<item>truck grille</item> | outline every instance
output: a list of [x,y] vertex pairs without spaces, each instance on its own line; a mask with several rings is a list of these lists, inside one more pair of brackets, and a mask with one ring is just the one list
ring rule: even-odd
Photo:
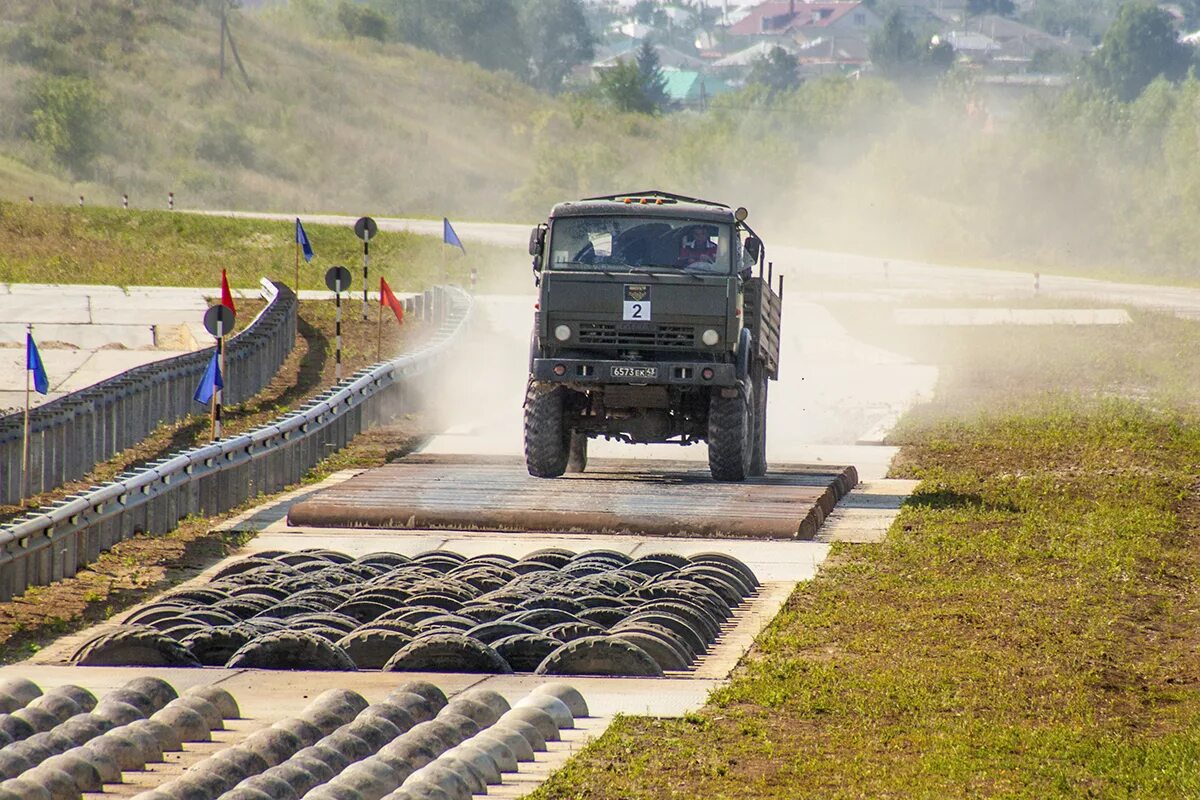
[[693,348],[695,344],[695,329],[691,326],[667,325],[658,325],[638,330],[620,329],[617,325],[608,323],[583,323],[579,325],[578,339],[581,344],[593,346],[609,346],[659,348]]

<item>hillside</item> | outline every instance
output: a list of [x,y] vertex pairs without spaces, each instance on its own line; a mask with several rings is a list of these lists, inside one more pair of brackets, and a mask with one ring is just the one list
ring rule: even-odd
[[[180,206],[340,210],[398,214],[504,216],[508,198],[533,168],[530,121],[549,100],[513,78],[404,46],[314,37],[293,15],[277,10],[241,11],[230,22],[254,90],[248,91],[230,57],[225,80],[218,79],[217,17],[197,0],[150,0],[136,4],[119,0],[84,0],[74,3],[14,0],[0,4],[0,107],[12,112],[0,116],[0,196],[15,200],[31,193],[69,203],[81,193],[112,205],[127,191],[134,206],[161,207],[172,190]],[[61,120],[37,118],[31,113],[32,98],[60,100]],[[76,122],[82,154],[60,146]]]

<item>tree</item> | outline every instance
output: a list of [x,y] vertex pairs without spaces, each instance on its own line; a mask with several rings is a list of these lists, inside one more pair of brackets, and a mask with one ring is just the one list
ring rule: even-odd
[[520,21],[529,56],[529,80],[536,87],[549,92],[558,92],[571,68],[579,64],[588,62],[594,57],[593,40],[580,0],[527,0],[521,8]]
[[528,59],[515,5],[512,0],[379,0],[375,6],[391,20],[393,29],[400,40],[454,58],[471,61],[491,70],[505,70],[522,77],[526,76]]
[[871,61],[882,74],[895,78],[911,78],[941,74],[952,66],[955,58],[953,47],[947,42],[934,38],[923,44],[904,22],[901,12],[895,9],[887,17],[882,28],[872,37],[869,47]]
[[1016,14],[1016,7],[1013,0],[967,0],[966,8],[968,15],[977,16],[991,14],[1007,17]]
[[604,99],[620,111],[633,113],[654,114],[658,109],[647,96],[642,74],[635,61],[619,60],[617,64],[602,71],[599,76],[598,84],[599,92]]
[[748,78],[749,83],[763,86],[772,94],[792,89],[799,84],[798,61],[796,57],[781,47],[776,46],[754,63]]
[[28,98],[28,105],[32,122],[32,138],[48,150],[54,158],[77,174],[81,174],[90,163],[98,148],[102,116],[102,105],[100,95],[93,83],[85,78],[63,76],[39,78],[31,87]]
[[337,18],[339,22],[350,36],[371,38],[383,43],[387,38],[389,28],[387,19],[378,11],[347,0],[341,0],[337,9]]
[[666,80],[661,67],[658,53],[650,39],[645,39],[636,53],[636,63],[642,83],[643,92],[647,101],[656,111],[665,109],[670,104],[670,99],[666,92]]
[[882,73],[893,76],[908,74],[912,72],[920,57],[920,48],[916,36],[907,26],[900,11],[894,9],[885,19],[883,27],[870,39],[869,52],[872,63]]
[[1111,92],[1120,100],[1126,102],[1134,100],[1151,81],[1160,76],[1175,82],[1184,77],[1193,62],[1189,47],[1179,41],[1170,16],[1154,6],[1131,4],[1121,7],[1113,24],[1105,34],[1101,45],[1088,62],[1088,68],[1092,81],[1101,89]]

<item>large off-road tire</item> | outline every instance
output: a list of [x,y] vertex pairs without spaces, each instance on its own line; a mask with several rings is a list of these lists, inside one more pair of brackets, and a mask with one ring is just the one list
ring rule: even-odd
[[274,633],[263,635],[252,640],[235,652],[225,666],[232,668],[335,671],[353,671],[357,669],[353,660],[342,650],[324,638],[312,632],[281,630]]
[[527,468],[530,475],[542,478],[553,478],[562,476],[567,469],[570,453],[570,432],[566,417],[566,389],[558,386],[548,386],[531,383],[527,391],[524,414],[524,446]]
[[566,473],[581,473],[585,471],[587,462],[588,439],[587,435],[576,431],[571,433],[568,448],[568,460],[566,468]]
[[383,671],[419,671],[423,672],[446,671],[493,674],[511,674],[512,669],[504,659],[490,647],[470,637],[460,634],[438,634],[421,639],[415,639],[396,652],[384,665]]
[[81,666],[199,667],[200,663],[182,644],[152,628],[133,625],[123,626],[89,640],[78,649],[71,658],[71,663]]
[[731,482],[742,481],[749,474],[753,447],[754,420],[753,405],[753,391],[750,383],[745,383],[734,397],[725,397],[720,390],[714,390],[710,396],[707,437],[710,471],[713,478],[718,481]]
[[767,437],[767,417],[768,379],[762,366],[757,366],[751,370],[754,388],[753,405],[754,414],[753,423],[753,444],[750,467],[748,474],[755,477],[760,477],[766,474],[768,468],[766,451]]
[[649,677],[663,677],[662,669],[656,661],[642,649],[627,641],[611,636],[596,636],[579,639],[564,644],[545,658],[535,672],[540,675],[581,675]]

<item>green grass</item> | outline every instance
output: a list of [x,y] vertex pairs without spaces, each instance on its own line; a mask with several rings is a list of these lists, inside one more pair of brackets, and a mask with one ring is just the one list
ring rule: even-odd
[[[902,475],[923,480],[883,544],[837,546],[819,579],[799,588],[763,636],[743,672],[699,714],[677,722],[624,718],[534,796],[538,798],[1049,797],[1191,797],[1200,791],[1200,674],[1195,661],[1200,594],[1196,591],[1196,477],[1200,472],[1200,430],[1196,419],[1152,412],[1131,403],[1110,402],[1088,412],[1048,409],[926,429],[908,443]],[[1181,502],[1191,496],[1191,518],[1180,520]]]
[[[220,269],[227,269],[231,285],[252,289],[263,275],[293,285],[295,268],[294,227],[292,223],[213,217],[163,211],[128,211],[110,208],[30,205],[0,201],[0,282],[89,283],[119,285],[220,286]],[[370,288],[377,291],[380,274],[398,291],[422,289],[442,280],[443,258],[449,279],[465,284],[472,266],[479,271],[481,288],[503,288],[512,280],[528,281],[528,258],[518,249],[470,247],[464,257],[458,250],[447,253],[438,237],[383,232],[372,242]],[[355,291],[361,291],[362,246],[349,227],[305,225],[317,256],[311,264],[300,261],[301,288],[326,289],[323,276],[330,265],[343,264],[351,270]]]
[[922,481],[882,543],[836,545],[818,578],[798,588],[727,687],[716,692],[702,711],[677,721],[624,717],[533,795],[538,800],[677,798],[967,798],[1185,798],[1200,795],[1200,589],[1200,409],[1194,395],[1200,360],[1194,351],[1198,324],[1142,313],[1126,328],[983,329],[918,331],[893,327],[879,308],[841,313],[867,339],[943,367],[937,399],[908,415],[894,437],[903,449],[892,473]]

